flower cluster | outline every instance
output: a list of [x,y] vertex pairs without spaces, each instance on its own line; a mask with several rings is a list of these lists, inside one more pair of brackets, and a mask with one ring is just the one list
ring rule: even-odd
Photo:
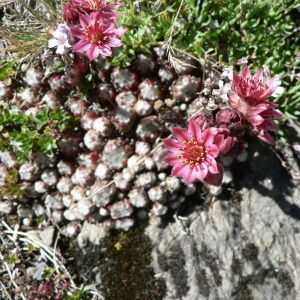
[[55,39],[50,39],[48,43],[49,48],[57,47],[56,53],[60,54],[64,54],[71,50],[74,52],[85,52],[90,60],[91,61],[95,60],[100,54],[106,56],[112,56],[112,47],[118,47],[122,45],[120,39],[124,34],[126,30],[121,28],[117,28],[117,23],[119,14],[113,11],[118,8],[120,4],[110,4],[105,0],[70,0],[66,3],[63,3],[63,14],[66,24],[59,24],[55,30],[52,33]]
[[230,96],[230,103],[231,107],[236,109],[242,113],[243,117],[244,125],[250,129],[252,133],[265,142],[273,145],[274,141],[269,132],[279,130],[279,127],[275,124],[274,119],[283,118],[282,113],[275,109],[279,105],[265,100],[273,95],[281,82],[277,76],[268,79],[264,83],[263,70],[260,70],[252,76],[248,66],[246,66],[240,75],[234,72],[233,77],[233,91]]
[[[188,129],[173,127],[173,134],[175,138],[167,138],[163,139],[164,146],[171,152],[165,157],[165,161],[173,167],[172,171],[172,175],[182,177],[187,184],[198,179],[217,186],[221,185],[223,176],[223,167],[217,159],[221,157],[235,157],[241,154],[244,150],[244,141],[241,134],[246,127],[256,136],[260,139],[270,144],[274,144],[274,141],[269,132],[278,130],[280,128],[275,124],[274,119],[283,118],[283,114],[275,109],[278,105],[271,102],[266,101],[275,91],[281,83],[278,77],[269,78],[264,83],[263,70],[259,71],[252,76],[247,65],[240,75],[228,69],[221,75],[232,79],[232,87],[229,98],[230,107],[223,108],[214,116],[211,111],[207,110],[201,112],[192,118],[189,123]],[[229,91],[227,86],[223,93],[223,85],[219,83],[220,89],[215,91],[215,93],[224,95],[220,98],[224,101],[226,95]]]

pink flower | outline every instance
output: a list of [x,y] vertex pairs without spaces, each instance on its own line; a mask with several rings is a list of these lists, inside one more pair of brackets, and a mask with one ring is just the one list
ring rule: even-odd
[[64,19],[67,23],[69,26],[76,25],[79,23],[79,16],[80,12],[79,8],[73,5],[71,1],[70,1],[66,3],[63,3],[63,15]]
[[218,128],[208,128],[202,131],[195,121],[191,120],[189,124],[188,130],[177,127],[173,127],[173,133],[176,138],[177,139],[169,138],[162,139],[166,148],[171,152],[165,157],[165,161],[173,167],[171,174],[175,176],[181,176],[187,184],[198,179],[214,185],[221,185],[223,176],[223,168],[215,159],[219,154],[219,148],[214,142],[215,136],[218,132]]
[[102,12],[98,11],[93,13],[89,17],[88,15],[80,14],[79,18],[80,22],[80,26],[72,27],[71,30],[75,37],[79,38],[81,40],[74,46],[73,51],[76,52],[82,52],[86,51],[88,57],[90,61],[94,60],[101,54],[105,56],[112,56],[112,47],[118,47],[122,45],[120,39],[124,34],[126,30],[121,28],[116,29],[116,16],[106,17]]
[[217,127],[229,129],[232,133],[242,130],[244,128],[243,121],[243,116],[241,112],[234,108],[224,108],[219,111],[216,115],[216,123]]
[[222,157],[236,157],[242,153],[245,149],[244,147],[245,141],[239,136],[231,133],[229,129],[223,128],[217,128],[218,135],[217,133],[215,136],[214,143],[218,146],[219,150],[219,156]]
[[234,72],[233,77],[233,88],[236,93],[251,105],[255,105],[263,101],[272,95],[280,83],[275,77],[268,79],[264,84],[263,75],[263,69],[260,70],[252,76],[247,65],[243,70],[240,75]]
[[214,127],[215,125],[214,119],[212,114],[210,111],[206,110],[205,110],[203,111],[202,111],[193,117],[192,120],[196,122],[196,124],[200,127],[202,131],[210,127]]
[[245,125],[250,129],[252,133],[265,142],[273,145],[274,141],[268,131],[275,131],[279,130],[279,126],[275,124],[274,119],[280,118],[284,117],[282,113],[274,108],[278,106],[277,104],[265,101],[260,103],[256,105],[251,106],[243,99],[238,96],[238,94],[233,92],[230,97],[230,102],[231,106],[241,112],[243,116],[243,120]]
[[120,4],[116,3],[112,4],[108,4],[106,0],[71,0],[68,2],[71,2],[74,7],[78,7],[81,9],[82,9],[88,13],[95,11],[110,12],[120,6]]

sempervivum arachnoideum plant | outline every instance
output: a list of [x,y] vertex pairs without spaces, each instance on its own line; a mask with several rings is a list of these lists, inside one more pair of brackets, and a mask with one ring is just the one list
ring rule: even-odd
[[83,134],[70,131],[69,132],[63,133],[58,143],[58,146],[60,151],[68,156],[73,157],[77,157],[77,156],[82,150],[80,147],[80,143],[82,143],[83,139],[82,135]]
[[11,86],[6,84],[4,81],[0,81],[0,98],[6,100],[11,98],[14,92],[14,90]]
[[53,110],[54,110],[57,108],[61,107],[63,101],[62,97],[60,93],[54,90],[50,90],[46,92],[46,93],[42,98],[42,100],[47,106]]
[[120,107],[118,106],[113,112],[111,119],[117,131],[122,135],[126,134],[130,132],[132,127],[134,124],[136,119],[136,115],[135,111],[131,108],[124,107]]
[[121,108],[121,106],[130,107],[132,108],[137,102],[137,96],[131,91],[122,91],[124,92],[120,92],[116,97],[116,102]]
[[188,75],[181,75],[176,82],[172,87],[172,94],[174,98],[178,102],[188,102],[197,98],[199,91],[200,93],[201,85],[201,79],[194,76]]
[[94,120],[92,124],[92,129],[96,131],[100,136],[106,137],[110,136],[113,131],[114,127],[112,122],[111,122],[110,118],[106,117],[107,116],[103,116],[95,119]]
[[67,108],[71,114],[75,117],[81,117],[83,113],[87,108],[88,107],[88,103],[85,101],[77,97],[73,97],[75,98],[71,98],[67,105]]
[[56,91],[60,93],[65,93],[67,91],[67,87],[64,83],[62,79],[63,75],[62,74],[58,74],[58,75],[51,76],[48,80],[49,86],[50,84],[51,90],[52,90]]
[[115,88],[118,92],[123,91],[130,91],[135,90],[138,84],[138,75],[127,68],[122,69],[118,69],[114,68],[111,74],[111,81]]
[[42,71],[41,67],[31,67],[26,71],[25,75],[24,80],[28,86],[39,87],[44,84],[43,82],[44,74],[43,69]]
[[[33,107],[37,105],[40,102],[41,98],[39,93],[37,89],[32,87],[30,87],[24,89],[21,94],[21,99],[26,106]],[[1,90],[0,93],[0,98],[2,98],[1,95]]]
[[108,82],[110,78],[110,74],[111,74],[113,68],[108,61],[108,59],[107,58],[103,56],[99,56],[93,63],[93,66],[94,72],[99,78],[102,82]]
[[156,72],[157,66],[158,65],[154,58],[148,55],[142,54],[138,54],[136,58],[137,59],[134,59],[132,63],[134,71],[137,73],[141,76],[150,76],[154,74]]
[[141,99],[152,102],[164,98],[164,86],[158,81],[154,79],[148,78],[142,81],[138,87],[139,89]]
[[109,139],[106,143],[103,149],[102,154],[102,158],[103,162],[109,166],[112,170],[119,170],[127,166],[127,161],[130,156],[134,153],[134,148],[132,144],[130,142],[120,138],[116,139]]
[[109,83],[101,83],[96,86],[95,95],[95,100],[101,104],[106,104],[110,103],[113,104],[116,96],[116,93],[113,85]]
[[177,77],[177,75],[174,69],[174,68],[169,65],[164,65],[159,69],[158,74],[159,77],[161,82],[165,84],[171,84]]
[[[38,73],[31,70],[27,75],[32,77],[32,87],[43,88],[41,96],[43,103],[50,107],[50,111],[64,105],[65,110],[72,116],[80,120],[77,130],[70,128],[62,133],[56,129],[57,149],[53,158],[36,153],[34,159],[18,166],[18,162],[14,160],[14,154],[10,152],[1,152],[0,159],[10,167],[18,167],[20,179],[25,184],[24,205],[20,211],[26,224],[30,224],[26,208],[30,208],[30,201],[35,201],[35,209],[28,211],[37,217],[44,216],[60,223],[66,220],[75,223],[87,219],[93,222],[100,222],[107,231],[113,228],[127,230],[134,225],[136,219],[147,220],[152,224],[161,224],[163,215],[171,209],[176,209],[186,196],[182,180],[169,176],[170,171],[167,163],[163,160],[169,151],[162,147],[157,147],[160,138],[168,136],[173,126],[186,126],[187,112],[179,107],[184,102],[189,102],[195,99],[200,89],[201,79],[190,74],[190,68],[183,68],[179,74],[164,62],[160,65],[152,56],[139,54],[129,68],[113,69],[106,58],[100,57],[92,63],[91,68],[95,78],[94,89],[87,94],[85,98],[69,86],[63,90],[63,81],[60,75],[50,76],[45,84],[39,81]],[[36,103],[31,88],[23,92],[23,101],[27,101],[30,112],[38,124],[39,107],[33,107]],[[63,229],[74,234],[79,231]]]

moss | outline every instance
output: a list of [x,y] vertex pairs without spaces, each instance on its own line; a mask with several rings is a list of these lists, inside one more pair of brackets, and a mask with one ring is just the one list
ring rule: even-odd
[[165,293],[165,285],[163,281],[154,277],[154,273],[150,265],[151,251],[152,247],[150,241],[147,236],[144,235],[142,228],[134,228],[127,232],[116,232],[111,236],[106,238],[104,242],[107,247],[107,259],[106,272],[101,268],[105,273],[105,275],[103,279],[105,288],[104,293],[106,299],[120,300],[147,299],[162,299]]
[[65,260],[64,264],[68,271],[71,275],[73,280],[77,285],[78,276],[77,267],[76,269],[76,264],[74,264],[75,252],[77,242],[76,238],[72,237],[68,237],[64,235],[60,235],[60,237],[58,240],[58,245],[57,245],[60,250],[62,255]]

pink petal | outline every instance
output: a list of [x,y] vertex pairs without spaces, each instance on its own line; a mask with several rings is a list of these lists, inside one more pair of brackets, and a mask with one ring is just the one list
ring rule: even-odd
[[233,80],[235,84],[238,84],[240,81],[240,75],[234,71],[233,74]]
[[253,125],[257,125],[256,126],[260,124],[264,121],[264,117],[263,119],[260,115],[254,115],[254,116],[247,118],[248,122]]
[[264,124],[263,122],[261,125],[262,128],[266,128],[266,130],[271,131],[276,131],[280,129],[278,125],[272,120],[266,120]]
[[267,111],[261,113],[262,116],[266,118],[268,118],[266,117],[276,119],[279,118],[283,118],[284,116],[280,111],[272,109],[268,109]]
[[212,144],[214,140],[215,136],[218,132],[217,128],[215,128],[211,127],[213,128],[208,128],[203,131],[202,133],[202,137],[204,141],[204,146],[208,146]]
[[275,88],[266,90],[264,93],[263,92],[259,98],[259,101],[262,101],[270,97],[274,92],[276,88],[275,86]]
[[239,95],[235,92],[232,92],[230,95],[230,103],[232,107],[237,108],[239,107],[240,99]]
[[178,164],[182,163],[180,162],[181,160],[176,157],[178,156],[174,153],[169,153],[164,159],[164,161],[168,163],[169,165],[174,166],[177,164]]
[[230,137],[230,136],[225,139],[224,140],[222,144],[219,148],[219,154],[220,156],[225,155],[226,155],[228,151],[232,148],[235,142],[236,137]]
[[109,58],[112,54],[112,52],[111,48],[104,46],[106,45],[103,45],[99,46],[100,55],[101,54],[104,56],[109,56]]
[[92,46],[89,42],[84,40],[80,40],[77,44],[75,44],[73,48],[73,52],[83,52],[87,50]]
[[185,164],[178,163],[180,164],[176,164],[173,168],[171,172],[171,175],[175,176],[179,176],[184,177],[185,175],[185,171],[186,173],[187,168],[190,168]]
[[263,132],[265,133],[256,135],[258,138],[269,144],[274,145],[274,141],[272,137],[268,132]]
[[214,144],[212,144],[208,147],[207,148],[209,152],[208,152],[211,156],[215,158],[216,157],[218,156],[220,151],[218,146]]
[[218,169],[216,160],[212,158],[210,161],[210,166],[208,167],[208,171],[213,174],[215,174],[219,173],[219,170]]
[[122,45],[122,42],[118,39],[113,37],[109,37],[109,35],[107,39],[105,42],[106,45],[110,47],[118,47]]
[[209,184],[216,186],[220,186],[222,183],[223,173],[223,169],[222,165],[218,163],[218,165],[217,163],[219,173],[215,174],[208,172],[206,178],[205,176],[204,181],[208,183]]
[[194,138],[198,141],[200,141],[202,138],[202,133],[201,129],[195,121],[191,120],[190,120],[188,128],[188,130]]
[[253,75],[253,77],[257,79],[257,80],[261,80],[263,83],[263,71],[261,68],[258,72]]
[[72,33],[73,33],[74,36],[79,38],[80,39],[84,39],[85,37],[85,33],[84,35],[83,29],[77,26],[73,27],[70,28]]
[[101,10],[98,10],[98,11],[91,13],[91,19],[95,21],[98,21],[99,19],[99,23],[106,23],[104,22],[105,16]]
[[119,28],[113,31],[114,35],[118,38],[120,38],[125,34],[127,30],[122,28]]
[[105,33],[111,34],[115,35],[115,31],[117,30],[116,25],[117,27],[117,23],[114,20],[114,18],[110,18],[108,22],[107,23],[107,27],[105,29]]
[[249,108],[249,110],[247,114],[247,116],[251,116],[259,114],[262,112],[267,110],[268,108],[268,107],[267,103],[261,103],[254,107]]
[[165,147],[170,151],[173,152],[177,153],[180,151],[177,149],[183,145],[177,140],[170,138],[166,138],[161,140],[163,141]]
[[197,176],[197,172],[195,168],[190,168],[188,169],[187,169],[184,176],[183,177],[184,180],[186,184],[193,182],[198,178]]
[[242,78],[249,77],[251,77],[251,73],[248,67],[249,66],[245,66],[245,67],[242,71],[240,75]]
[[196,169],[197,173],[197,177],[199,180],[203,180],[206,176],[208,172],[208,168],[206,164],[204,163],[200,163],[200,165],[196,167],[193,167]]
[[190,133],[185,129],[178,127],[173,127],[172,130],[175,137],[181,142],[185,141],[189,141],[191,138],[192,137]]
[[87,55],[90,61],[92,61],[96,59],[99,55],[101,52],[98,46],[93,45],[86,51],[87,53]]
[[218,148],[221,146],[224,140],[224,135],[222,134],[216,134],[214,138],[214,144],[217,145]]
[[94,21],[90,18],[94,15],[93,14],[92,12],[91,17],[86,14],[79,14],[79,17],[80,23],[83,28],[86,28],[89,24],[93,22]]

